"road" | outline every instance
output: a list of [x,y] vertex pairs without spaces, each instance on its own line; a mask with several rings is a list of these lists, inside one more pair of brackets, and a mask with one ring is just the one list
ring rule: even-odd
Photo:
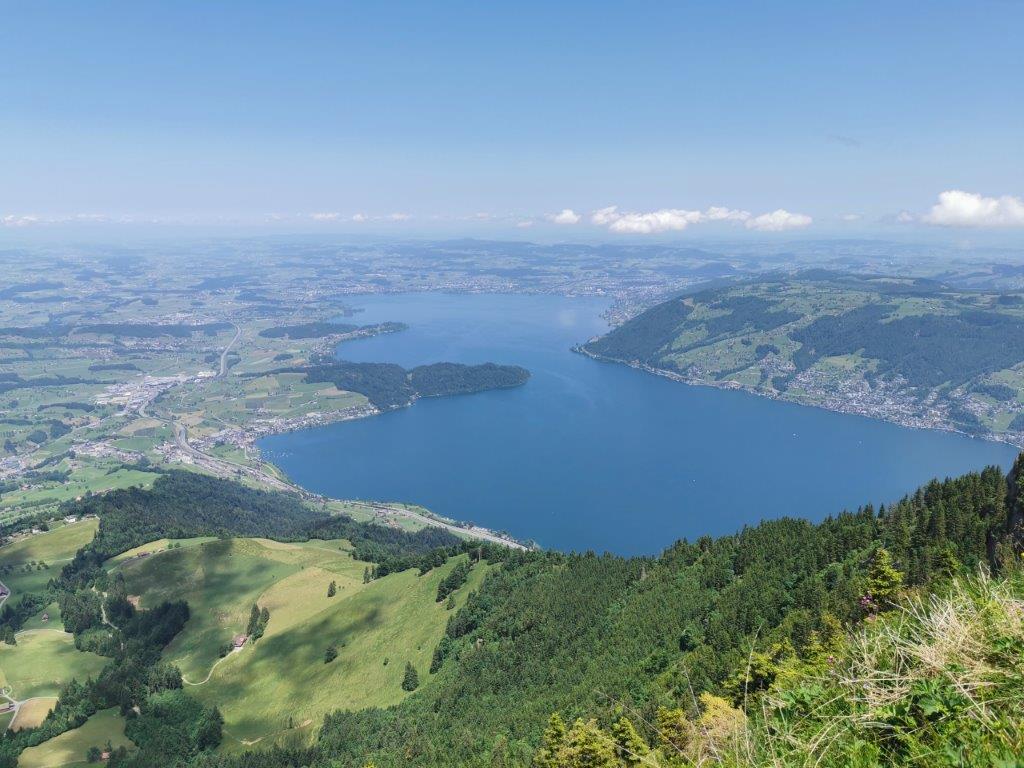
[[211,667],[208,673],[204,679],[197,682],[193,682],[182,676],[182,682],[187,685],[196,686],[206,684],[211,678],[213,673],[218,665],[222,662],[243,650],[245,646],[237,648],[234,648],[225,655],[217,660]]
[[384,504],[373,504],[374,508],[385,510],[390,513],[416,521],[424,525],[443,528],[457,535],[468,535],[472,538],[506,546],[514,549],[527,550],[526,546],[518,542],[500,535],[488,529],[476,526],[461,526],[450,524],[431,516],[420,513],[404,507],[397,507]]
[[223,378],[227,373],[227,356],[232,347],[238,340],[241,334],[241,328],[232,322],[232,324],[236,332],[232,339],[225,348],[221,354],[220,359],[219,371],[217,375],[218,378]]
[[187,428],[182,424],[165,420],[158,417],[153,417],[172,425],[176,444],[180,450],[191,458],[198,465],[207,469],[220,476],[232,478],[243,475],[281,491],[303,492],[303,489],[293,485],[259,468],[245,465],[211,455],[203,452],[191,445],[188,441]]

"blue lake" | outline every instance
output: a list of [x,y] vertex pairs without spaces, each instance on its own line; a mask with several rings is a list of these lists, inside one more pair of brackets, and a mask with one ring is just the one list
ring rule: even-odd
[[470,521],[563,550],[608,550],[620,554],[657,553],[677,539],[730,533],[766,518],[795,515],[815,520],[864,503],[890,503],[934,477],[952,476],[995,463],[1007,468],[1016,454],[1012,447],[947,433],[909,429],[879,421],[780,402],[740,392],[688,386],[616,364],[600,363],[571,352],[570,347],[607,329],[599,315],[608,303],[591,298],[419,294],[357,297],[351,302],[364,310],[353,322],[406,321],[407,332],[344,343],[337,354],[348,360],[396,362],[408,367],[436,361],[510,363],[528,367],[533,378],[521,388],[456,397],[420,400],[410,408],[374,417],[265,438],[259,447],[298,484],[333,497],[413,502],[450,517]]

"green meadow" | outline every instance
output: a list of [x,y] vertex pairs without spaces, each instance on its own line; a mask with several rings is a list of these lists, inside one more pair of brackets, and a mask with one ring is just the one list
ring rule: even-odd
[[[347,540],[317,540],[289,544],[260,538],[199,538],[153,541],[109,560],[106,568],[124,575],[129,594],[137,597],[141,609],[151,608],[166,600],[186,600],[190,608],[190,621],[164,652],[164,658],[180,667],[189,693],[205,703],[218,705],[225,719],[224,750],[232,751],[258,744],[308,742],[328,711],[394,705],[410,694],[401,688],[406,662],[417,668],[421,686],[431,685],[430,661],[452,610],[436,599],[439,583],[465,554],[421,576],[415,568],[364,583],[366,563],[354,560]],[[41,717],[64,682],[97,674],[108,660],[75,649],[71,635],[62,632],[55,604],[47,606],[51,621],[43,623],[38,615],[29,620],[14,646],[0,645],[0,682],[17,700],[36,698]],[[96,521],[91,519],[23,539],[0,549],[0,567],[9,566],[3,578],[16,591],[41,590],[57,568],[19,572],[18,567],[33,561],[59,563],[68,559],[95,533]],[[50,766],[76,764],[94,743],[123,743],[123,720],[102,712],[82,727],[25,752],[21,765]],[[225,647],[235,636],[245,632],[253,604],[269,610],[270,619],[262,638],[222,657]],[[470,592],[478,587],[489,567],[485,562],[473,568],[467,583],[455,593],[455,605],[462,605]],[[336,649],[336,658],[325,663],[327,647]],[[327,596],[330,583],[335,583],[335,595]],[[31,703],[24,717],[33,718]]]
[[[308,739],[325,714],[336,709],[359,709],[396,704],[410,694],[401,688],[406,661],[417,669],[421,686],[430,683],[430,659],[442,635],[450,612],[436,598],[438,583],[454,566],[455,560],[420,577],[415,569],[387,576],[347,595],[342,590],[322,608],[323,588],[309,592],[306,601],[296,595],[299,606],[276,628],[273,608],[267,634],[255,646],[248,646],[217,668],[208,684],[191,687],[189,692],[208,703],[217,704],[225,718],[225,750],[270,740]],[[459,605],[483,577],[487,565],[475,568],[468,583],[456,594]],[[325,663],[324,651],[334,645],[338,655],[332,662]]]
[[[179,549],[157,541],[109,564],[124,574],[130,595],[139,595],[141,608],[151,607],[165,600],[186,599],[192,612],[186,627],[165,650],[165,658],[181,668],[188,692],[205,703],[218,705],[225,719],[225,750],[260,743],[308,740],[325,713],[334,709],[393,705],[409,694],[400,688],[406,661],[417,667],[422,685],[428,684],[431,655],[442,636],[450,611],[436,600],[439,581],[455,566],[456,559],[422,576],[414,569],[364,583],[365,563],[352,560],[349,543],[343,540],[285,543],[262,539],[183,540]],[[224,645],[245,631],[252,604],[267,608],[271,617],[261,640],[221,657]],[[488,566],[474,567],[468,582],[456,595],[457,605],[479,584]],[[328,646],[335,646],[338,657],[326,664],[323,657]],[[336,583],[336,595],[327,597],[330,582]],[[139,559],[142,550],[153,553]]]
[[0,687],[9,688],[9,695],[18,700],[58,695],[62,686],[72,679],[83,680],[87,677],[96,675],[106,664],[107,660],[95,654],[76,650],[72,635],[55,628],[18,632],[16,645],[0,644]]
[[42,591],[50,579],[58,573],[62,564],[72,559],[76,551],[92,539],[98,526],[98,519],[87,519],[46,532],[21,538],[0,548],[0,580],[10,589],[14,598],[23,593]]
[[114,748],[125,746],[130,749],[134,746],[124,734],[124,720],[114,708],[98,712],[91,717],[80,727],[64,733],[37,746],[26,749],[20,756],[18,763],[19,768],[52,768],[88,765],[85,754],[89,748],[94,746],[102,748],[109,740]]

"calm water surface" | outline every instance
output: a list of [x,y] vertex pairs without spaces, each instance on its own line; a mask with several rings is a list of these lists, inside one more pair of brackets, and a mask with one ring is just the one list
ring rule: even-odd
[[995,463],[1008,467],[1016,453],[1011,447],[951,434],[909,429],[878,421],[779,402],[739,392],[687,386],[620,365],[600,363],[570,352],[570,347],[604,331],[603,300],[539,296],[462,296],[418,294],[360,297],[352,302],[365,310],[355,322],[404,321],[412,327],[405,332],[342,344],[337,355],[348,360],[397,362],[407,367],[437,361],[518,363],[533,372],[529,383],[518,389],[418,401],[413,407],[376,417],[269,437],[259,443],[265,454],[305,488],[336,497],[413,502],[450,517],[472,521],[551,548],[608,550],[622,554],[656,553],[679,538],[729,533],[763,519],[787,515],[818,519],[867,502],[889,503],[933,477],[954,475]]

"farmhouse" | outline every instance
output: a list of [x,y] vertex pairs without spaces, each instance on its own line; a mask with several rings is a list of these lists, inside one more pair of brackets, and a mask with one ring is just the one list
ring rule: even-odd
[[235,650],[242,648],[245,644],[248,638],[247,634],[241,634],[234,637],[233,642],[233,646]]

